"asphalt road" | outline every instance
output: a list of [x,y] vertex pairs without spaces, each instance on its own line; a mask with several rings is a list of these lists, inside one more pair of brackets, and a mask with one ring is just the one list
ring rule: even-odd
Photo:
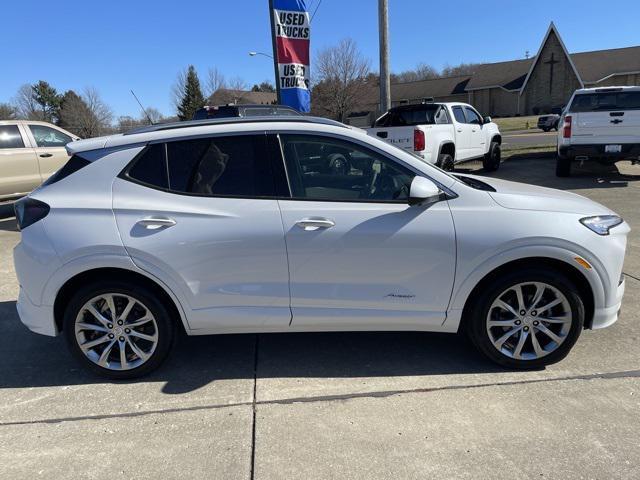
[[410,333],[238,335],[181,339],[163,369],[139,382],[110,383],[80,370],[65,350],[63,339],[33,335],[19,323],[15,310],[17,287],[10,252],[18,237],[13,219],[0,221],[0,479],[64,478],[121,479],[129,478],[310,479],[342,478],[383,479],[391,478],[640,479],[640,221],[640,166],[623,165],[624,175],[586,165],[568,180],[555,178],[553,160],[529,159],[506,161],[494,176],[572,190],[608,205],[626,217],[632,227],[626,266],[627,288],[620,322],[605,330],[584,332],[569,358],[545,370],[530,372],[505,371],[486,361],[459,336]]
[[503,132],[503,146],[506,148],[510,147],[514,148],[544,146],[550,145],[555,146],[557,143],[557,132],[553,131],[545,133],[539,130],[528,131],[524,130],[525,131]]

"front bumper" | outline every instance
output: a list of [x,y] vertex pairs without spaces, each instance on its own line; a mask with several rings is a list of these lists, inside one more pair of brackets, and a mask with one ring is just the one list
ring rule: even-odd
[[[613,161],[625,159],[640,159],[640,144],[621,144],[621,152],[617,153],[609,153],[605,152],[605,144],[576,144],[567,146],[559,146],[558,151],[559,156],[563,158],[587,157]],[[615,142],[610,143],[615,145]]]
[[622,301],[624,295],[626,279],[623,277],[617,288],[613,305],[595,309],[593,320],[591,327],[593,329],[599,329],[608,327],[617,321],[621,307]]
[[37,306],[33,304],[21,286],[19,293],[17,304],[16,304],[19,317],[22,323],[33,332],[44,335],[53,336],[58,334],[54,318],[53,306]]

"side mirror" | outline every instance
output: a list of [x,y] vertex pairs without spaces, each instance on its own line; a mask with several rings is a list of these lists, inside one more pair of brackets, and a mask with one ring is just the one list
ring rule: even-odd
[[492,118],[490,116],[486,116],[485,118],[484,116],[483,123],[488,124],[486,123],[490,123],[492,122]]
[[441,199],[441,191],[435,183],[425,177],[415,176],[410,186],[409,205],[422,205],[435,203]]

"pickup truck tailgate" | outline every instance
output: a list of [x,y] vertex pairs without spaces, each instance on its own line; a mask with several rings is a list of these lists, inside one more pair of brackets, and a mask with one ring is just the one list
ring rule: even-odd
[[625,111],[602,111],[571,113],[574,117],[573,124],[572,139],[573,143],[595,143],[609,142],[632,143],[638,141],[638,133],[640,130],[640,110],[629,110]]
[[397,147],[413,152],[414,146],[414,126],[408,126],[406,127],[373,128],[367,129],[367,133]]

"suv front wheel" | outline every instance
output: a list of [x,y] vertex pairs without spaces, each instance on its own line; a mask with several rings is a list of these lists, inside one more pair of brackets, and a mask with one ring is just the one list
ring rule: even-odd
[[579,291],[571,281],[559,271],[537,268],[525,268],[497,278],[484,287],[469,310],[466,327],[472,341],[482,353],[498,364],[509,368],[526,369],[539,368],[559,361],[567,355],[577,340],[583,328],[585,312]]

